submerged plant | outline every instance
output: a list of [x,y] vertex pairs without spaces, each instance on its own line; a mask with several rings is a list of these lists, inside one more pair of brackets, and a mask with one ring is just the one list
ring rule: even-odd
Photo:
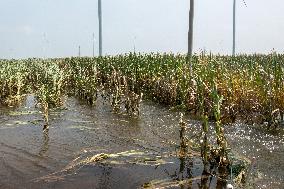
[[221,118],[221,107],[223,99],[223,97],[222,96],[218,94],[218,91],[216,82],[213,81],[213,89],[211,93],[213,101],[213,108],[215,120],[215,129],[217,141],[218,148],[216,149],[214,155],[216,160],[217,157],[219,161],[219,164],[222,166],[226,166],[230,164],[228,157],[228,146],[226,138],[224,134],[224,128],[222,127]]
[[[77,97],[94,106],[98,95],[103,93],[109,100],[115,113],[125,111],[135,115],[139,115],[139,106],[143,93],[144,98],[152,100],[156,102],[185,110],[201,117],[207,115],[210,120],[216,120],[216,99],[212,93],[215,89],[212,83],[216,83],[218,95],[223,97],[222,103],[219,108],[221,117],[217,119],[223,122],[233,122],[239,118],[249,123],[257,123],[261,124],[267,122],[271,129],[283,123],[284,105],[284,73],[284,55],[277,54],[263,55],[240,55],[234,57],[208,54],[195,55],[191,57],[192,68],[190,73],[185,55],[161,54],[147,54],[131,53],[126,55],[110,56],[90,58],[72,58],[56,59],[0,60],[0,104],[5,105],[11,105],[20,103],[25,94],[39,94],[42,85],[46,85],[49,95],[48,100],[49,108],[53,106],[59,106],[63,104],[65,95]],[[221,133],[220,129],[216,126],[216,132]]]
[[186,136],[186,124],[183,119],[183,115],[184,116],[181,112],[180,117],[179,123],[180,129],[180,145],[179,149],[180,147],[179,156],[182,157],[186,157],[188,152],[188,140]]
[[208,118],[205,114],[202,119],[203,119],[202,122],[202,133],[200,139],[201,156],[203,161],[204,165],[207,165],[209,163],[211,150],[210,145],[208,139],[208,130],[209,132]]

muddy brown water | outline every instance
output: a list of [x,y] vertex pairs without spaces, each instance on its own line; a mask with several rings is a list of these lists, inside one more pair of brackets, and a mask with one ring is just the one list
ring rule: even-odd
[[[63,108],[50,110],[50,129],[46,132],[42,132],[43,120],[40,109],[35,106],[35,98],[30,94],[20,107],[14,108],[0,108],[0,189],[20,188],[128,188],[138,188],[149,186],[160,188],[224,188],[228,181],[220,180],[217,175],[203,175],[203,165],[201,159],[194,156],[189,159],[180,159],[177,155],[179,141],[179,112],[173,112],[164,107],[151,102],[143,102],[141,106],[141,115],[137,118],[122,114],[112,114],[109,104],[100,99],[97,102],[96,106],[91,107],[74,98],[68,98]],[[282,131],[277,133],[267,132],[264,128],[257,126],[249,126],[238,123],[231,125],[227,125],[225,129],[231,148],[236,152],[249,159],[253,160],[254,164],[251,170],[254,176],[250,178],[253,188],[284,188],[284,136]],[[188,135],[192,136],[200,132],[200,123],[186,117]],[[107,158],[103,159],[103,154],[108,154]]]

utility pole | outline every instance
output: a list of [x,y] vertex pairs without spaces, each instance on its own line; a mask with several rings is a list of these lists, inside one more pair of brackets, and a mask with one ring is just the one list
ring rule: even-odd
[[43,36],[43,54],[44,60],[46,57],[46,45],[47,43],[46,34],[44,31]]
[[92,55],[94,58],[95,55],[95,51],[94,53],[95,49],[95,36],[93,32],[93,37],[92,50]]
[[192,61],[191,61],[193,46],[193,29],[194,13],[194,0],[190,0],[190,4],[189,17],[189,22],[188,39],[188,49],[187,58],[189,62],[190,66],[190,75],[192,72]]
[[133,46],[134,50],[133,48],[134,52],[135,54],[136,52],[136,45],[135,44],[136,40],[136,36],[134,36],[133,41]]
[[99,56],[102,56],[102,5],[101,0],[98,0],[98,11],[99,27]]
[[81,51],[80,46],[79,44],[78,53],[79,58],[81,55]]
[[194,12],[194,0],[190,0],[190,4],[189,17],[189,23],[188,38],[188,56],[191,56],[192,55],[193,43],[193,28]]
[[235,56],[236,48],[236,0],[233,0],[233,44],[232,51],[232,55]]

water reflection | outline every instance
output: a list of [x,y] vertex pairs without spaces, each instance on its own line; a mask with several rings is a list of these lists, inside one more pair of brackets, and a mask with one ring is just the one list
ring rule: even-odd
[[[226,181],[222,169],[217,166],[204,166],[200,157],[190,157],[195,153],[188,153],[192,150],[184,144],[187,140],[184,130],[180,129],[177,124],[179,118],[178,113],[171,112],[162,107],[148,103],[143,103],[141,117],[133,118],[119,114],[113,114],[100,102],[94,107],[80,105],[77,100],[73,98],[69,99],[65,109],[60,109],[51,111],[52,123],[58,126],[44,132],[36,126],[41,119],[41,115],[33,104],[33,99],[29,97],[27,105],[29,111],[36,113],[30,114],[17,114],[13,116],[9,115],[8,109],[1,110],[0,125],[4,125],[16,121],[26,121],[27,124],[16,127],[9,127],[1,128],[0,137],[0,154],[10,154],[10,158],[5,158],[6,164],[21,168],[23,174],[19,176],[13,171],[10,176],[16,179],[8,179],[6,183],[16,187],[13,180],[29,180],[38,176],[40,170],[42,175],[58,171],[72,160],[84,149],[107,149],[106,153],[134,150],[161,155],[163,159],[171,163],[161,165],[155,169],[149,165],[127,164],[120,168],[116,165],[102,165],[96,162],[96,166],[83,173],[84,177],[70,176],[70,181],[82,184],[90,183],[90,187],[81,188],[113,188],[117,185],[122,187],[116,188],[127,188],[124,184],[135,186],[148,182],[153,185],[172,186],[176,188],[212,189],[224,188]],[[235,125],[226,128],[227,136],[233,149],[248,157],[256,157],[258,168],[262,172],[254,174],[262,177],[255,181],[259,183],[257,186],[272,183],[265,188],[280,188],[283,181],[283,148],[284,144],[283,133],[275,134],[259,128],[245,125]],[[194,124],[190,121],[191,125],[186,127],[189,135],[200,136],[200,123]],[[61,186],[66,189],[71,183],[60,181],[44,185],[40,188],[52,188]],[[18,109],[20,113],[28,110],[24,106]],[[0,169],[0,175],[8,174],[5,169]],[[204,141],[211,141],[211,130],[208,136]],[[175,153],[176,146],[179,146],[175,157],[171,156]],[[134,176],[133,180],[125,177],[125,175]],[[0,188],[4,181],[0,180]],[[38,144],[37,150],[33,144]],[[187,154],[187,156],[182,156],[178,154]],[[50,136],[52,130],[52,143]],[[158,183],[154,180],[161,181]]]
[[49,129],[47,129],[43,131],[42,141],[42,145],[40,149],[39,154],[40,157],[44,157],[49,148]]
[[107,166],[103,166],[101,167],[102,169],[102,173],[99,179],[99,184],[100,188],[106,189],[110,189],[111,187],[111,177],[112,167]]
[[[174,174],[170,174],[167,172],[168,176],[174,181],[178,183],[180,189],[192,188],[205,189],[214,188],[221,189],[226,186],[226,180],[228,173],[226,167],[221,167],[217,165],[219,164],[214,163],[210,163],[206,154],[206,161],[202,160],[200,157],[196,157],[191,153],[189,140],[188,140],[186,132],[186,125],[183,119],[183,115],[181,114],[179,125],[180,126],[179,133],[179,146],[177,152],[177,157],[179,161],[179,167],[175,170]],[[207,135],[204,135],[203,140],[203,147],[202,152],[207,154],[208,142]]]

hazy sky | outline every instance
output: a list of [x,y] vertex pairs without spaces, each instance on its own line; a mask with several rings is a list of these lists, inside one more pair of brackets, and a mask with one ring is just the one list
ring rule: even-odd
[[[0,0],[0,58],[52,57],[78,56],[78,45],[81,45],[81,56],[92,56],[92,35],[94,31],[96,40],[95,53],[98,54],[98,33],[97,0]],[[186,53],[187,49],[188,16],[189,0],[102,0],[103,6],[103,54],[118,54],[133,51],[135,43],[136,51],[145,52],[163,52]],[[247,8],[241,0],[237,0],[237,53],[268,53],[274,50],[284,54],[284,0],[246,0]],[[196,4],[194,31],[194,52],[199,52],[204,49],[215,53],[230,54],[232,47],[232,0],[195,0]]]

